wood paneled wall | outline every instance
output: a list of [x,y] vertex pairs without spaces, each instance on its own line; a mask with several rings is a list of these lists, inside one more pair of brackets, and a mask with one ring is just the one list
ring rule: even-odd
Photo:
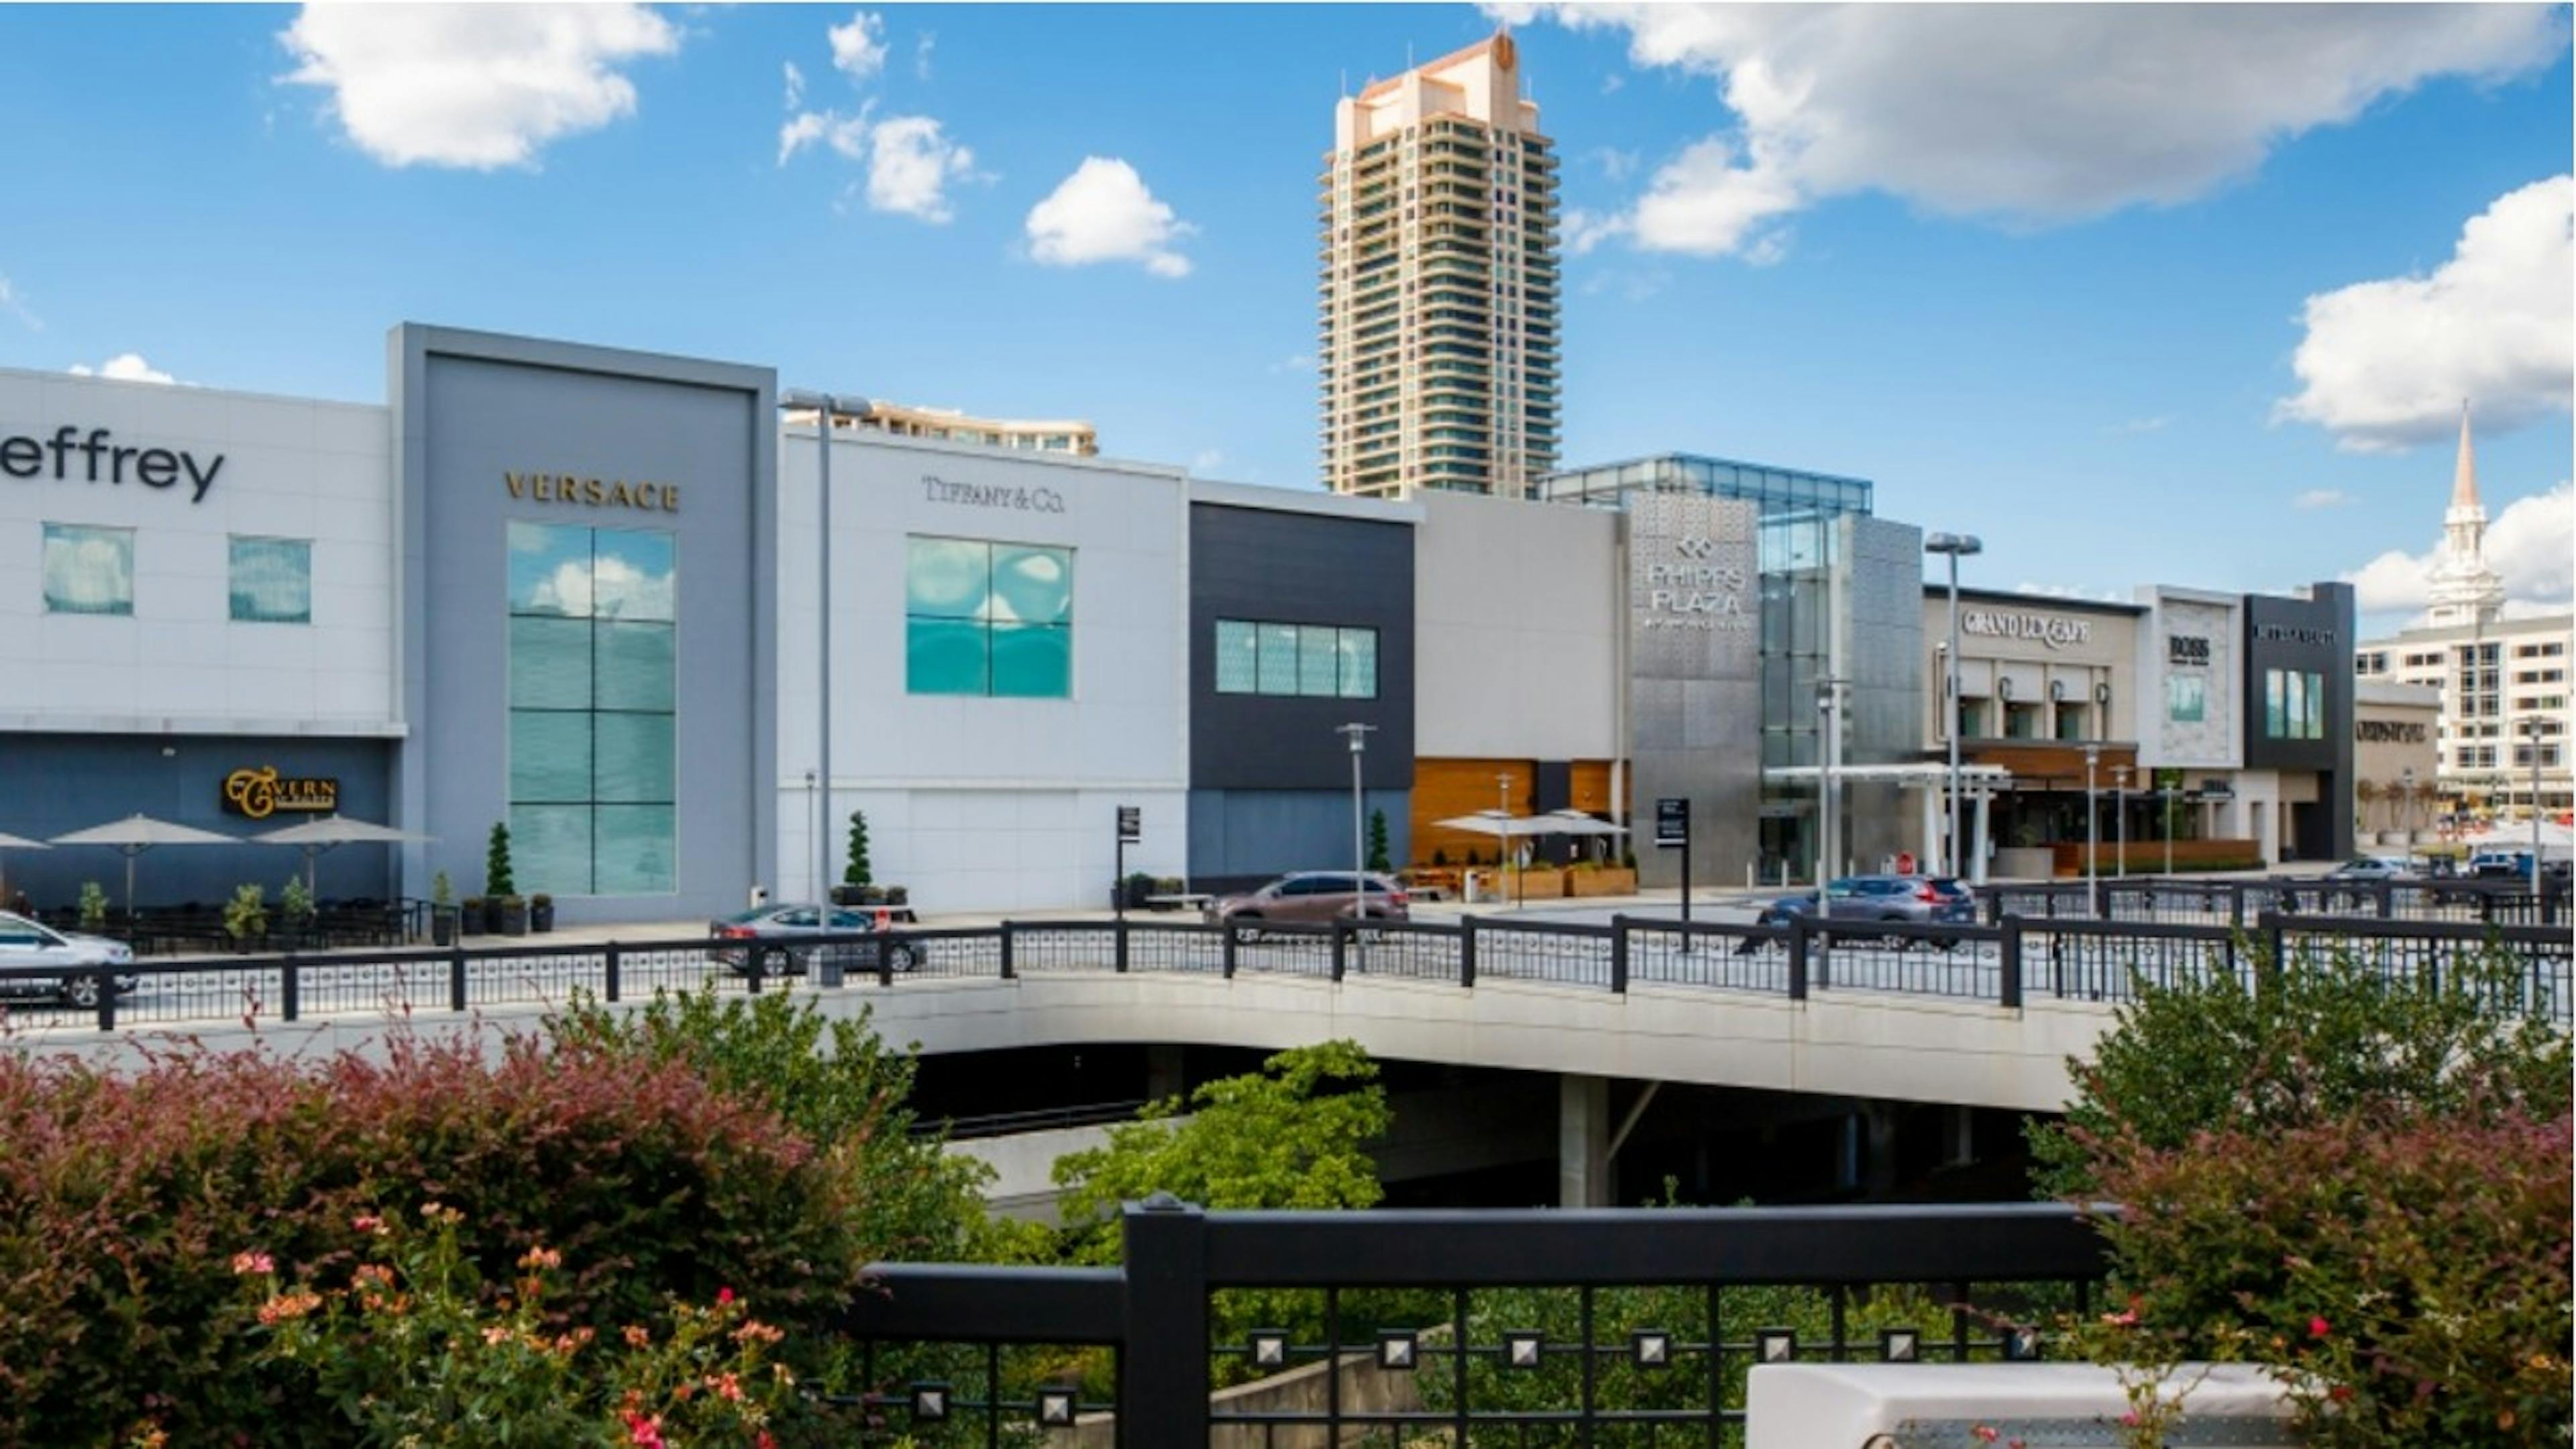
[[[1536,762],[1528,759],[1451,758],[1416,760],[1411,806],[1411,864],[1428,864],[1435,849],[1444,852],[1450,864],[1463,864],[1471,852],[1480,859],[1492,859],[1500,843],[1494,837],[1438,828],[1436,820],[1507,808],[1515,815],[1530,814]],[[1607,760],[1571,762],[1570,788],[1572,808],[1592,812],[1608,812],[1611,768]],[[1508,786],[1498,784],[1498,777],[1508,777]]]

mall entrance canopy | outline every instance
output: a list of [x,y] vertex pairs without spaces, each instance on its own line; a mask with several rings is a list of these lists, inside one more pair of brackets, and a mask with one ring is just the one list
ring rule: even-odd
[[[1859,782],[1889,783],[1926,792],[1920,858],[1927,865],[1942,861],[1941,838],[1947,818],[1946,797],[1951,768],[1943,762],[1931,762],[1837,766],[1833,773],[1836,783]],[[1989,803],[1993,794],[2011,785],[2011,771],[1997,765],[1963,764],[1957,770],[1963,804],[1973,802],[1973,823],[1968,827],[1970,879],[1979,885],[1987,881]],[[1765,782],[1814,784],[1822,772],[1818,766],[1783,766],[1764,769]]]

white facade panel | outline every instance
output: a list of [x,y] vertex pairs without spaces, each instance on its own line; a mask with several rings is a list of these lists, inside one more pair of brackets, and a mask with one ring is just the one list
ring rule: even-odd
[[1618,516],[1605,510],[1425,491],[1415,499],[1425,511],[1416,546],[1416,755],[1425,758],[1603,759],[1619,755],[1617,707],[1621,692]]
[[[15,730],[383,735],[399,730],[392,689],[395,616],[388,408],[0,369],[0,620],[0,663],[30,667],[0,670],[0,721]],[[85,615],[49,611],[44,594],[44,530],[48,523],[132,530],[131,614]],[[310,623],[235,622],[231,617],[231,538],[290,538],[310,544]]]

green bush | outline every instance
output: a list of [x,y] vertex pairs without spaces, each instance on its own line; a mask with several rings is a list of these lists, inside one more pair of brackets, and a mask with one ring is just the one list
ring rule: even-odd
[[109,900],[102,886],[97,881],[85,881],[79,890],[77,902],[78,920],[83,929],[96,931],[105,925],[109,909]]
[[849,818],[846,861],[843,879],[844,884],[856,886],[873,885],[867,822],[862,811],[853,811]]
[[506,823],[496,821],[490,832],[487,848],[485,897],[503,900],[515,896],[516,892],[511,855],[511,837]]
[[223,922],[226,933],[238,942],[253,940],[266,934],[268,921],[264,887],[256,883],[244,883],[238,887],[223,909]]
[[1381,872],[1391,870],[1389,826],[1385,813],[1381,808],[1370,811],[1367,829],[1366,869]]
[[308,1411],[292,1380],[256,1363],[250,1341],[229,1329],[236,1254],[254,1250],[313,1274],[335,1274],[369,1245],[354,1219],[445,1204],[465,1213],[464,1249],[485,1281],[503,1283],[531,1247],[560,1252],[571,1267],[552,1303],[564,1328],[611,1332],[658,1315],[670,1297],[703,1304],[728,1287],[764,1318],[800,1335],[826,1323],[884,1244],[871,1240],[865,1190],[766,1105],[715,1089],[689,1064],[596,1046],[514,1041],[492,1062],[470,1040],[434,1044],[395,1034],[381,1056],[286,1060],[263,1052],[179,1052],[121,1076],[62,1059],[0,1059],[0,1444],[96,1444],[151,1416],[178,1444],[336,1445],[352,1442],[346,1424]]

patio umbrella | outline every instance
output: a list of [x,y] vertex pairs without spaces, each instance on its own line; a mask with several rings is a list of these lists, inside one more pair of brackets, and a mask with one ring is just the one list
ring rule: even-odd
[[397,844],[432,841],[434,837],[361,820],[331,815],[275,830],[256,837],[259,843],[299,846],[306,856],[308,892],[317,888],[318,855],[343,844]]
[[[12,849],[48,849],[44,842],[0,832],[0,851]],[[0,905],[4,905],[7,899],[5,869],[0,869]]]
[[[1523,817],[1510,815],[1500,809],[1438,820],[1433,823],[1440,828],[1493,836],[1500,840],[1526,839],[1553,834],[1574,833],[1563,818],[1553,815]],[[1514,866],[1515,879],[1520,874]]]
[[134,912],[134,859],[144,851],[157,846],[226,845],[241,843],[234,837],[169,822],[137,813],[122,820],[53,837],[52,845],[100,845],[113,847],[126,858],[125,902],[129,920]]

